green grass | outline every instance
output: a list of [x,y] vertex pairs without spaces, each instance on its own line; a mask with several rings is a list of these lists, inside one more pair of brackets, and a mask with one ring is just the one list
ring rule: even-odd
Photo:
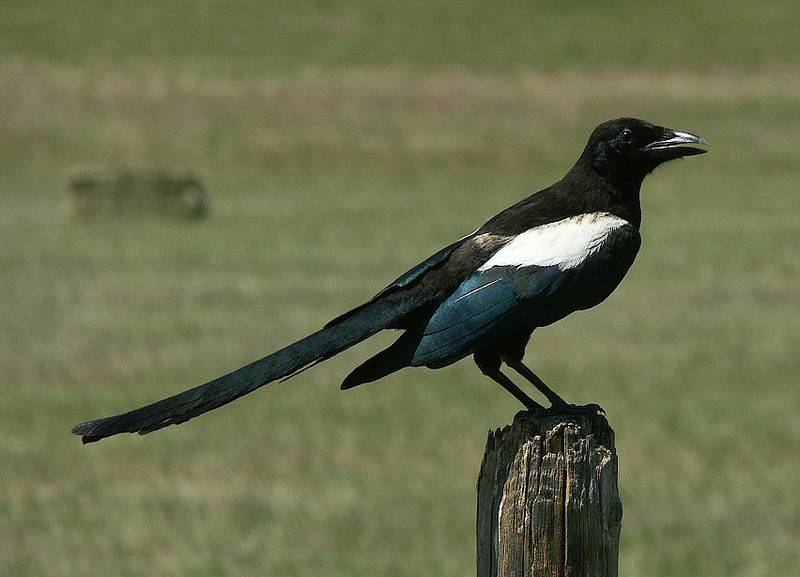
[[46,3],[16,1],[0,5],[0,51],[106,72],[109,65],[133,68],[151,65],[173,67],[209,75],[337,68],[345,66],[398,66],[429,69],[452,67],[483,70],[556,69],[571,67],[621,66],[712,70],[728,64],[751,69],[774,65],[793,71],[800,63],[799,41],[795,32],[800,24],[800,6],[793,0],[771,0],[755,10],[750,2],[716,0],[663,2],[658,0],[589,2],[549,0],[509,2],[500,7],[478,0],[433,3],[419,0],[406,1],[400,6],[390,0],[308,0],[291,3],[246,1],[226,2],[171,0],[135,8],[122,0],[52,0]]
[[[509,423],[518,405],[466,362],[438,371],[408,370],[360,390],[340,394],[337,385],[351,367],[382,343],[366,343],[284,384],[279,384],[191,423],[142,438],[118,438],[85,448],[66,432],[77,421],[133,407],[227,371],[300,337],[373,293],[397,274],[514,201],[558,178],[569,166],[597,121],[628,113],[704,135],[713,153],[660,168],[644,185],[644,247],[627,280],[605,304],[538,333],[527,357],[568,399],[606,406],[617,435],[624,507],[621,575],[637,577],[792,575],[799,564],[798,372],[800,332],[800,221],[798,214],[800,83],[797,78],[796,4],[773,3],[753,12],[746,3],[656,3],[622,11],[621,4],[536,3],[493,20],[479,3],[433,10],[427,5],[306,3],[284,13],[274,4],[171,3],[145,10],[124,3],[14,3],[0,5],[0,271],[0,375],[5,399],[0,408],[0,573],[17,576],[310,575],[460,576],[474,573],[475,483],[487,429]],[[147,219],[86,224],[73,220],[64,183],[78,171],[122,165],[186,169],[200,173],[213,195],[211,220],[179,224]],[[664,25],[654,33],[639,25],[645,19]]]

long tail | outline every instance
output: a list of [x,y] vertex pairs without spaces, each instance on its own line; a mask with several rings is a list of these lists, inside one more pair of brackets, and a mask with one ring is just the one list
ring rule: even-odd
[[145,434],[175,424],[179,424],[226,404],[268,383],[294,374],[311,365],[327,359],[375,334],[386,327],[413,307],[413,303],[396,299],[383,299],[369,304],[353,314],[259,360],[204,384],[146,406],[118,415],[80,423],[72,429],[72,433],[82,436],[82,443],[91,443],[122,432]]

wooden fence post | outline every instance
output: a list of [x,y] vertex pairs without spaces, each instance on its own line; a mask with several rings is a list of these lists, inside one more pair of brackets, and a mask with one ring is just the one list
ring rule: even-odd
[[478,482],[477,543],[477,576],[483,577],[616,577],[622,508],[617,489],[618,465],[613,432],[605,417],[599,414],[557,415],[534,416],[526,411],[516,415],[512,425],[489,433]]

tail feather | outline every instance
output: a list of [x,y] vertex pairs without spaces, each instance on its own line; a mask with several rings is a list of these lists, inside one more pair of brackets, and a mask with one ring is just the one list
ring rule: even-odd
[[401,369],[410,366],[412,358],[420,339],[420,335],[414,331],[408,331],[403,334],[391,345],[367,360],[353,370],[344,380],[340,386],[343,391],[359,385],[375,381]]
[[374,302],[338,323],[324,328],[282,349],[237,370],[206,383],[143,407],[118,415],[85,422],[74,427],[72,433],[82,436],[82,443],[91,443],[122,432],[145,434],[175,424],[180,424],[206,412],[222,406],[271,382],[294,374],[306,367],[331,357],[371,336],[390,325],[393,321],[413,308],[413,302],[393,299],[387,299]]

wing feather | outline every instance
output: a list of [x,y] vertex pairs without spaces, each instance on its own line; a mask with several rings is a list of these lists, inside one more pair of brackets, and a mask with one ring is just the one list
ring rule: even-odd
[[542,267],[496,267],[475,273],[462,283],[436,310],[428,322],[411,363],[416,366],[442,366],[468,354],[499,326],[509,326],[515,324],[514,317],[525,313],[526,309],[535,305],[537,297],[550,295],[563,281],[566,274],[554,266]]

